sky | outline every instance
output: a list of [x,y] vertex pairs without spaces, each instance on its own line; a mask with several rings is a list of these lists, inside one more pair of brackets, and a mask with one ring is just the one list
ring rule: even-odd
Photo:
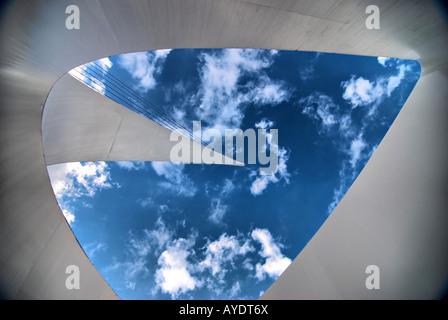
[[175,49],[133,53],[109,57],[96,61],[103,69],[98,76],[102,83],[93,83],[86,75],[77,77],[102,95],[114,98],[110,74],[124,82],[137,94],[150,102],[187,128],[192,128],[192,121],[201,121],[204,129],[278,129],[278,170],[272,175],[260,175],[260,163],[235,166],[157,162],[99,162],[69,163],[49,166],[48,170],[56,198],[77,239],[92,262],[121,299],[258,299],[292,262],[327,219],[371,157],[398,114],[419,78],[421,69],[417,61],[388,58],[291,51],[240,49]]

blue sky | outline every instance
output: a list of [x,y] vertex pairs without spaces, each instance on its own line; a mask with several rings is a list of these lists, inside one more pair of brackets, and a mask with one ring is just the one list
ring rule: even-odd
[[331,213],[371,156],[401,109],[420,75],[420,65],[417,61],[308,52],[240,49],[178,49],[135,53],[111,57],[96,61],[102,66],[101,85],[82,79],[100,93],[113,98],[109,76],[113,75],[187,128],[192,128],[192,121],[201,120],[203,128],[278,129],[279,167],[275,175],[265,176],[259,174],[259,163],[242,167],[154,162],[102,162],[61,164],[48,167],[54,191],[62,210],[79,242],[98,270],[122,299],[257,299],[278,277],[300,252]]

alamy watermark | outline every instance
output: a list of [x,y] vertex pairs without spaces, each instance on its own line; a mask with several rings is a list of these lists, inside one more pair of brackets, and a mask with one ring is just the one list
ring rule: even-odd
[[365,24],[366,28],[370,30],[375,29],[380,29],[380,11],[378,6],[374,5],[369,5],[368,7],[367,5],[365,12],[366,14],[370,14],[366,19]]
[[74,265],[68,265],[66,268],[65,273],[70,275],[66,278],[65,285],[68,290],[79,289],[80,289],[80,270],[78,266]]
[[[216,164],[244,165],[246,158],[244,153],[245,149],[245,142],[247,139],[247,164],[256,164],[258,159],[259,164],[268,166],[260,168],[260,175],[274,175],[278,168],[278,129],[269,129],[269,133],[264,129],[258,129],[258,133],[253,129],[247,129],[243,131],[240,129],[225,129],[224,134],[224,148],[223,145],[223,137],[220,130],[213,128],[206,129],[202,132],[201,121],[193,121],[193,133],[194,141],[181,134],[182,132],[177,130],[173,131],[170,136],[170,141],[178,142],[171,148],[170,155],[170,161],[174,162]],[[210,142],[204,147],[201,142]],[[234,160],[234,154],[237,154]]]
[[366,278],[365,283],[365,285],[368,290],[376,289],[380,289],[380,270],[378,266],[374,265],[370,265],[366,267],[365,273],[370,275]]

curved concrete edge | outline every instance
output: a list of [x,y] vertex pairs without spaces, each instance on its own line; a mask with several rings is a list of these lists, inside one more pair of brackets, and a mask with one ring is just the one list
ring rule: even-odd
[[[372,157],[355,182],[331,215],[291,265],[263,295],[261,299],[441,299],[448,283],[448,215],[446,210],[448,189],[446,164],[448,160],[448,153],[444,136],[448,138],[448,128],[446,124],[448,117],[447,99],[448,77],[441,72],[435,72],[421,78],[402,111]],[[367,290],[365,283],[368,276],[365,268],[370,265],[377,265],[380,271],[380,290]],[[433,98],[428,104],[428,96]]]
[[[366,168],[334,213],[286,272],[262,298],[309,298],[315,295],[359,299],[359,280],[364,280],[358,270],[351,276],[338,268],[347,266],[346,262],[331,263],[342,259],[365,262],[370,252],[366,248],[359,257],[345,250],[342,244],[359,241],[364,245],[381,241],[385,254],[397,262],[404,251],[406,275],[432,273],[434,278],[426,288],[419,279],[415,286],[403,286],[403,277],[389,283],[399,286],[379,291],[368,297],[377,297],[384,291],[386,297],[409,297],[408,290],[414,291],[416,296],[431,298],[438,295],[435,283],[446,276],[446,254],[438,247],[448,232],[437,226],[445,226],[446,218],[439,209],[448,207],[448,198],[440,196],[447,183],[445,131],[439,126],[447,120],[446,112],[447,38],[446,28],[429,1],[385,0],[375,1],[382,11],[381,30],[366,30],[365,25],[365,8],[371,1],[339,0],[292,1],[273,2],[266,0],[242,1],[188,1],[180,0],[146,1],[74,0],[14,1],[0,22],[0,263],[0,291],[4,298],[37,298],[60,299],[117,297],[88,260],[64,219],[52,191],[46,168],[42,143],[42,110],[49,92],[59,78],[76,66],[104,57],[122,53],[170,48],[220,48],[233,47],[314,51],[418,59],[422,64],[423,76],[411,96],[418,98],[408,113],[409,101]],[[82,266],[81,275],[88,282],[75,292],[61,287],[62,276],[54,274],[70,264]],[[81,30],[65,29],[65,8],[72,4],[78,5],[81,12]],[[414,131],[424,133],[420,140],[401,142],[399,133]],[[351,207],[359,208],[364,199],[367,215],[356,216]],[[302,281],[308,286],[314,278],[314,292],[300,289]],[[368,233],[364,223],[387,229]],[[295,270],[307,270],[300,281],[294,281]],[[347,275],[345,282],[333,278],[340,274]],[[415,108],[428,108],[428,113],[415,112]],[[379,203],[384,211],[374,210]],[[388,163],[396,157],[402,161]],[[436,86],[439,80],[446,88]],[[375,197],[361,194],[366,191]],[[405,250],[396,252],[387,248]],[[392,267],[394,276],[398,267]],[[368,188],[371,179],[375,183]]]
[[[197,152],[202,153],[206,147],[187,138],[177,139],[181,138],[177,133],[173,136],[177,140],[171,142],[172,131],[134,112],[103,95],[96,92],[71,76],[67,74],[58,80],[51,90],[45,103],[42,120],[42,129],[43,149],[47,165],[68,162],[99,161],[171,161],[170,154],[173,147],[179,143],[190,151],[189,161],[183,163],[202,163],[201,155],[197,156]],[[215,158],[222,157],[221,163],[225,164],[243,166],[244,164],[231,159],[216,152]],[[215,151],[207,148],[210,153],[215,153]],[[195,159],[201,159],[201,161],[192,161]]]
[[[43,84],[42,79],[25,73],[8,73],[3,70],[0,76],[2,106],[0,119],[1,127],[1,156],[0,177],[1,182],[0,239],[0,293],[3,298],[14,299],[73,299],[77,298],[92,299],[114,299],[118,298],[84,253],[64,218],[52,191],[42,151],[42,140],[40,132],[40,115],[49,87]],[[65,272],[67,265],[76,264],[81,270],[81,290],[66,290],[65,281],[68,276]]]

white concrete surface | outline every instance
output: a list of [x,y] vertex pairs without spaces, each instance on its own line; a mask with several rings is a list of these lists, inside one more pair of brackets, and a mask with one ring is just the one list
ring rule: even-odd
[[[185,150],[190,149],[189,161],[183,161],[187,163],[193,163],[202,158],[194,155],[197,150],[202,154],[205,147],[194,141],[187,139],[180,140],[179,134],[174,135],[177,139],[170,140],[172,131],[136,113],[91,89],[68,74],[66,74],[56,82],[47,98],[42,118],[42,135],[44,156],[47,165],[67,162],[94,161],[170,161],[170,152],[174,145],[181,143],[185,144]],[[237,165],[244,165],[223,155],[221,162]],[[212,154],[216,151],[208,150]],[[221,154],[217,153],[216,157]]]

